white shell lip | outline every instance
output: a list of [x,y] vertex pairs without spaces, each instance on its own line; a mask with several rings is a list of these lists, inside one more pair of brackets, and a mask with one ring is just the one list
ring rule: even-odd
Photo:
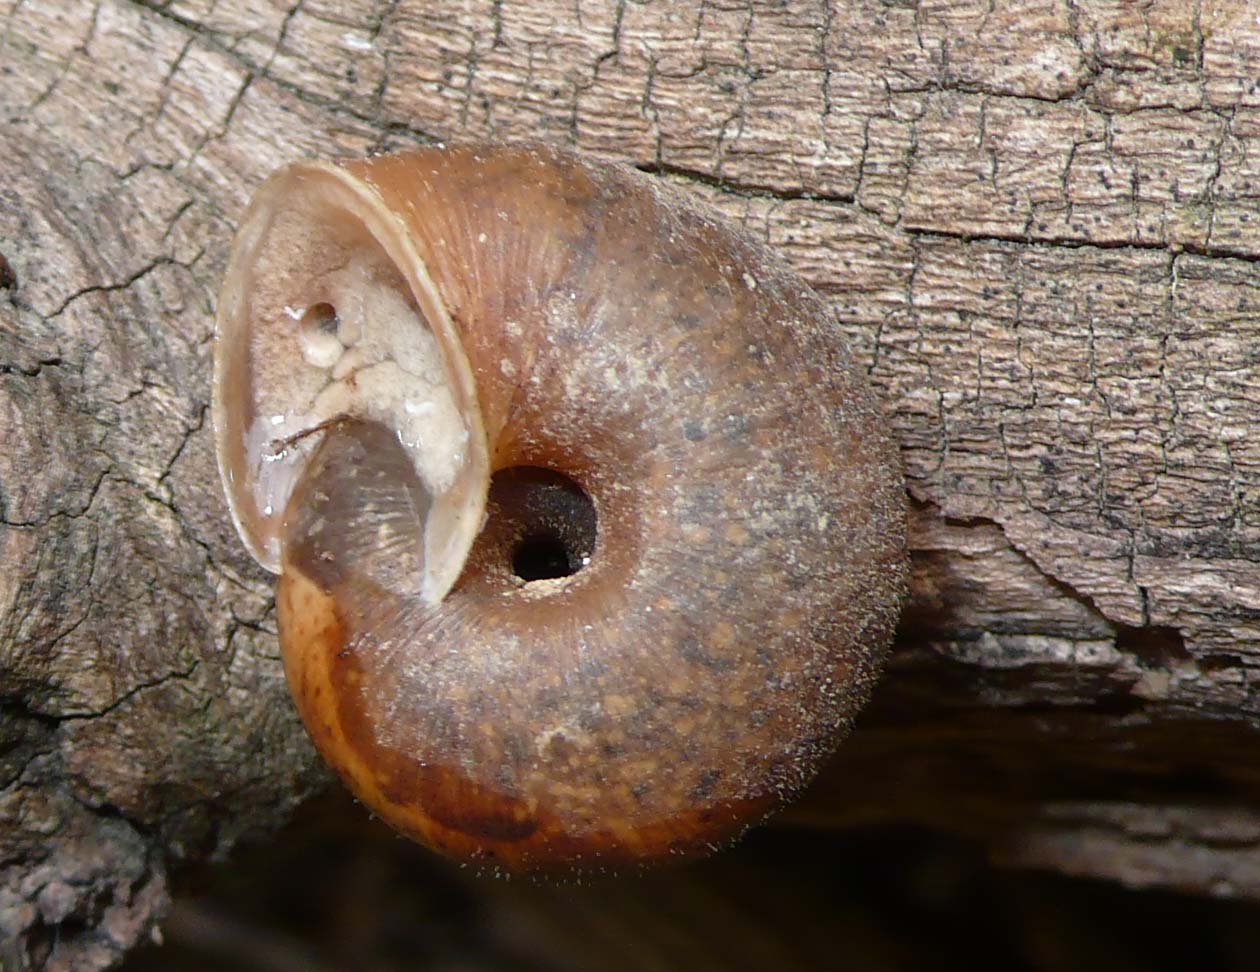
[[[455,583],[483,521],[489,482],[489,453],[472,371],[453,323],[405,221],[386,205],[375,188],[334,163],[315,161],[292,163],[273,174],[257,191],[243,215],[234,241],[218,302],[211,411],[220,474],[233,522],[247,550],[262,567],[275,574],[284,569],[279,537],[283,501],[260,509],[253,486],[259,458],[251,454],[247,441],[252,409],[256,406],[256,369],[252,357],[254,315],[250,299],[256,288],[255,267],[278,217],[295,203],[309,202],[315,193],[320,203],[358,223],[401,274],[438,345],[445,380],[467,431],[453,484],[434,496],[424,535],[425,567],[419,586],[422,598],[431,604],[440,601]],[[300,456],[294,469],[294,482],[306,457]]]

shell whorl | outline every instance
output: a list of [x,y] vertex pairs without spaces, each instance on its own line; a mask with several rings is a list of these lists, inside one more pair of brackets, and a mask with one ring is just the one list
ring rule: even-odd
[[[904,513],[898,461],[880,410],[823,301],[761,247],[679,193],[633,171],[540,146],[424,150],[340,164],[300,163],[275,176],[246,214],[222,298],[214,412],[226,487],[242,535],[262,564],[281,571],[277,599],[285,665],[301,714],[318,748],[360,797],[397,828],[449,853],[523,867],[612,863],[700,851],[733,835],[803,786],[848,726],[875,678],[900,606],[905,577]],[[284,378],[284,349],[296,347],[300,315],[274,309],[322,305],[361,244],[373,253],[356,277],[397,292],[364,307],[407,306],[438,346],[428,376],[427,412],[455,415],[449,436],[384,421],[380,402],[412,400],[391,392],[360,406],[324,391],[332,405],[315,409],[319,377]],[[541,530],[571,559],[559,576],[527,582],[512,557]],[[300,386],[305,404],[281,412],[287,444],[257,459],[259,414],[278,407],[274,381]],[[418,459],[411,445],[427,436],[448,444],[443,455]],[[301,374],[325,363],[307,334]],[[263,317],[278,336],[258,335]],[[314,266],[324,283],[303,282]]]

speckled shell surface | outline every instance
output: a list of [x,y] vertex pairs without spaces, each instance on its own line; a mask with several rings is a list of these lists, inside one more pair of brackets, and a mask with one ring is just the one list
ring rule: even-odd
[[596,521],[582,567],[569,576],[526,582],[513,572],[511,554],[535,517],[564,518],[563,506],[521,507],[510,484],[489,490],[484,519],[450,592],[436,605],[411,596],[427,500],[391,436],[358,421],[324,429],[284,514],[278,608],[286,672],[311,738],[356,794],[396,828],[450,854],[516,867],[597,867],[705,851],[736,834],[801,788],[840,739],[871,689],[897,617],[905,580],[904,498],[896,450],[866,378],[851,360],[825,303],[766,250],[681,193],[639,173],[540,146],[423,150],[343,164],[341,174],[404,229],[438,295],[468,369],[489,472],[526,467],[562,472],[588,495]]

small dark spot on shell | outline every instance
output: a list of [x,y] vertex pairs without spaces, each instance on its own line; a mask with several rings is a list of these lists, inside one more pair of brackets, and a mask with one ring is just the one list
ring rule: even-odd
[[17,281],[16,276],[10,264],[4,255],[0,253],[0,290],[11,290],[16,288]]
[[714,767],[703,772],[692,791],[692,799],[708,799],[712,794],[713,789],[723,776],[722,771]]
[[687,636],[681,642],[678,649],[679,657],[687,663],[714,670],[722,670],[730,667],[730,661],[716,656],[707,651],[703,643],[697,638],[693,636]]

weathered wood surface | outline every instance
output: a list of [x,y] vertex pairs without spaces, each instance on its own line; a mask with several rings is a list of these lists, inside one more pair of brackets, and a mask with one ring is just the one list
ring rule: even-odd
[[692,188],[776,245],[826,294],[887,401],[906,462],[916,577],[898,652],[868,717],[794,818],[826,826],[899,819],[981,836],[999,860],[1217,893],[1260,897],[1260,701],[1252,685],[1260,658],[1260,443],[1255,436],[1260,322],[1260,15],[1243,0],[923,0],[850,2],[460,2],[337,0],[232,4],[206,0],[14,0],[0,16],[0,624],[0,962],[97,969],[148,931],[166,899],[166,875],[182,862],[220,856],[244,830],[272,827],[324,779],[288,705],[278,665],[269,579],[248,560],[228,525],[206,428],[213,299],[236,217],[270,168],[302,154],[354,154],[446,138],[547,138],[634,164]]

